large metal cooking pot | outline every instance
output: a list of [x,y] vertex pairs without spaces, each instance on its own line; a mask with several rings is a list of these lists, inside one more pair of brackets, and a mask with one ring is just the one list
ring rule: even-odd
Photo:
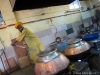
[[35,75],[53,75],[59,72],[60,71],[65,69],[65,67],[66,69],[69,64],[69,59],[64,56],[63,54],[55,52],[57,51],[55,49],[54,51],[42,52],[41,52],[37,55],[39,55],[39,58],[36,64],[35,65],[34,72],[35,70]]
[[67,44],[68,44],[68,45],[64,53],[71,61],[71,59],[74,60],[81,59],[87,56],[90,52],[90,46],[87,42],[83,41],[80,39],[73,39],[69,40]]

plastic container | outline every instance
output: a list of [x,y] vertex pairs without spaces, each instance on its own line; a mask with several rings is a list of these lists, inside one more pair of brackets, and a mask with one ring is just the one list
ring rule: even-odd
[[94,33],[92,34],[87,34],[83,36],[83,40],[88,41],[90,41],[95,40],[99,38],[99,33]]

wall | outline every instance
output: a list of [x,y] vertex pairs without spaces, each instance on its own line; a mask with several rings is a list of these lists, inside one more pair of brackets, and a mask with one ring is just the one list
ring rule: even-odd
[[91,0],[92,4],[94,5],[98,3],[100,1],[98,0]]
[[[5,50],[8,60],[9,59],[13,57],[16,59],[16,55],[14,50],[12,46],[10,45],[11,43],[11,39],[16,38],[18,35],[18,31],[13,27],[15,26],[8,26],[14,24],[18,21],[20,21],[24,23],[26,22],[40,20],[40,19],[44,19],[46,20],[36,21],[38,22],[33,22],[25,24],[23,25],[26,27],[38,36],[41,41],[47,50],[49,45],[49,44],[55,41],[55,37],[56,29],[57,27],[57,32],[56,36],[60,36],[62,39],[71,38],[75,37],[77,35],[77,31],[79,30],[78,26],[82,24],[81,21],[81,15],[78,13],[70,15],[62,16],[60,17],[55,17],[56,15],[57,16],[68,14],[70,14],[65,12],[70,9],[68,5],[60,6],[51,7],[40,9],[30,10],[26,10],[14,12],[12,12],[12,10],[9,0],[0,0],[0,9],[1,11],[6,24],[0,27],[5,29],[0,29],[0,37],[4,43],[6,49]],[[82,19],[83,19],[86,26],[90,25],[87,23],[92,20],[89,18],[91,17],[90,12],[86,11],[88,12],[83,12],[82,15]],[[67,35],[66,32],[67,28],[68,30],[68,25],[72,25],[72,27],[74,31],[74,33]],[[87,7],[87,5],[85,1],[81,1],[81,5]],[[51,16],[56,18],[52,18],[52,24],[50,20],[51,19],[47,19],[45,18],[50,18]],[[3,71],[3,67],[0,66],[0,67]],[[41,14],[45,13],[47,14],[43,15]],[[1,62],[0,64],[1,66]]]
[[[94,4],[96,6],[99,6],[100,4],[100,0],[87,0],[86,3],[88,6],[88,7],[93,8]],[[91,16],[95,16],[95,10],[100,9],[100,7],[96,7],[98,8],[95,8],[89,11]]]
[[[92,1],[92,4],[97,6],[100,5],[100,1],[98,0],[93,1],[93,0]],[[95,12],[95,10],[100,9],[100,7],[98,7],[94,9],[94,14]]]
[[[90,12],[88,11],[84,12],[82,12],[82,19],[87,19],[85,18],[91,17]],[[84,7],[85,11],[86,10],[88,6],[87,5],[85,1],[80,1],[81,7]]]
[[[92,8],[93,6],[92,2],[90,1],[92,0],[87,0],[86,3],[88,7]],[[94,16],[94,10],[92,9],[93,10],[89,10],[91,16]]]
[[[92,4],[93,5],[97,5],[95,6],[100,5],[100,1],[98,0],[93,1],[95,0],[91,0]],[[94,10],[99,9],[100,9],[100,7],[99,7]]]

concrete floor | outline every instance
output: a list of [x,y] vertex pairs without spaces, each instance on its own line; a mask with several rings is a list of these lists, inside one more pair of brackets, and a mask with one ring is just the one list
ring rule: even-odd
[[[34,74],[34,65],[30,65],[26,67],[25,68],[19,69],[9,74],[9,75],[36,75]],[[97,71],[96,69],[92,69],[92,71],[94,74],[91,75],[100,75],[100,71]],[[96,73],[96,74],[95,74]]]
[[92,75],[100,75],[100,71],[96,70],[97,69],[92,69]]
[[34,75],[34,65],[30,65],[26,67],[15,71],[9,74],[10,75]]

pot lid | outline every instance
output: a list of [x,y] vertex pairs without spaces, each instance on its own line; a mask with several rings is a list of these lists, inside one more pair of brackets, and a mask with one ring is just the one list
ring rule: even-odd
[[79,42],[83,39],[76,38],[78,39],[71,39],[67,42],[70,46],[70,44],[74,44]]
[[49,51],[43,51],[38,54],[38,56],[42,57],[45,56],[46,56],[55,52],[56,52],[56,48],[55,50]]

